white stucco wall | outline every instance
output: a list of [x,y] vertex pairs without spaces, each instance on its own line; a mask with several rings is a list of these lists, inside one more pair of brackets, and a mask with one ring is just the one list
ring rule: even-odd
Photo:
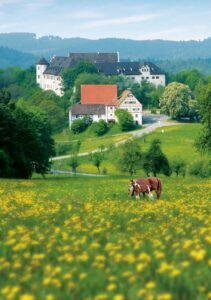
[[142,105],[132,94],[130,95],[124,99],[124,101],[120,104],[119,108],[121,109],[125,109],[133,116],[134,122],[140,125],[142,125]]

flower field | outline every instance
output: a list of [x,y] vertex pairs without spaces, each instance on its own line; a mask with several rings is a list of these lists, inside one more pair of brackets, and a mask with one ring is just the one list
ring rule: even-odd
[[211,290],[209,290],[211,260],[210,256],[211,232],[210,212],[211,186],[211,180],[163,178],[164,189],[162,198],[158,201],[129,199],[127,195],[129,179],[125,178],[49,178],[43,180],[35,179],[30,181],[18,180],[0,180],[0,299],[41,300],[66,299],[85,300],[134,300],[138,299],[157,300],[194,300],[211,299]]

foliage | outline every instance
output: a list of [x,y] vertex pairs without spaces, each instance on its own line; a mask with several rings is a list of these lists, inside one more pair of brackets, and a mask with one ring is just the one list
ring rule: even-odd
[[189,174],[193,176],[197,176],[201,178],[209,178],[207,177],[211,176],[211,161],[207,159],[203,159],[205,160],[199,160],[192,163],[189,168]]
[[116,109],[115,112],[116,117],[117,115],[118,123],[122,131],[128,131],[134,129],[134,121],[132,116],[127,110],[123,109]]
[[98,152],[94,153],[92,156],[92,160],[93,164],[97,169],[100,174],[100,167],[102,163],[103,159],[103,157],[102,153]]
[[199,107],[199,112],[202,124],[203,124],[203,128],[200,133],[196,141],[196,146],[198,150],[202,153],[207,153],[211,152],[211,82],[210,84],[201,86],[199,90],[198,91],[198,98],[197,96]]
[[174,171],[178,178],[179,174],[182,174],[184,178],[186,171],[186,165],[187,165],[185,161],[181,159],[177,159],[171,162],[171,169],[173,173]]
[[194,103],[192,100],[192,97],[191,92],[188,86],[180,83],[173,82],[166,87],[164,92],[161,98],[160,104],[161,106],[161,111],[162,113],[166,113],[168,115],[173,119],[179,119],[182,117],[190,117],[190,110],[192,115],[193,111],[193,107]]
[[104,120],[100,120],[97,122],[93,122],[91,126],[91,128],[96,136],[101,136],[105,134],[108,130],[108,126],[106,122]]
[[201,82],[205,80],[204,76],[197,70],[195,69],[191,69],[193,70],[184,70],[170,76],[170,81],[172,82],[176,82],[181,83],[185,85],[189,86],[189,88],[193,91],[196,89],[197,85],[201,83]]
[[73,121],[71,125],[71,129],[74,134],[82,133],[82,132],[86,130],[89,125],[90,127],[91,122],[92,122],[89,117],[83,117],[85,118],[80,118]]
[[62,74],[62,79],[64,91],[67,91],[71,89],[74,85],[74,83],[78,76],[83,73],[97,73],[97,71],[96,67],[93,63],[87,62],[80,62],[73,68],[69,69],[65,69]]
[[126,172],[128,172],[131,176],[137,173],[136,172],[136,171],[141,168],[142,162],[142,157],[143,157],[140,146],[139,145],[135,140],[129,140],[123,145],[120,152],[118,161],[117,162],[119,167],[121,171]]
[[54,155],[54,144],[51,138],[51,129],[48,121],[45,115],[31,112],[27,112],[19,108],[13,109],[1,104],[0,107],[0,149],[2,149],[1,156],[1,163],[4,167],[5,173],[1,174],[2,177],[29,178],[34,171],[41,174],[45,174],[50,168],[50,157]]
[[161,173],[167,176],[170,176],[171,174],[171,169],[167,158],[163,152],[162,151],[160,145],[161,143],[159,139],[154,139],[151,144],[149,149],[145,155],[144,160],[143,167],[148,177],[151,172],[155,177],[156,175]]
[[136,98],[140,101],[145,108],[158,108],[159,106],[160,97],[161,97],[164,91],[164,87],[160,86],[156,87],[156,86],[146,81],[142,81],[142,83],[141,84],[137,83],[130,83],[130,87],[132,92]]
[[79,165],[79,161],[77,155],[73,155],[75,156],[72,156],[69,162],[70,167],[72,168],[72,172],[75,173],[76,173],[76,171]]

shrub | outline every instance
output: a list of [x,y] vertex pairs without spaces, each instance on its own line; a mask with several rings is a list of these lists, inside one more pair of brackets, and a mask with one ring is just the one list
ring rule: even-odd
[[189,174],[195,176],[203,178],[209,178],[207,177],[211,176],[211,161],[207,160],[198,160],[200,161],[196,161],[190,165],[189,170]]
[[118,123],[122,131],[128,131],[134,129],[134,121],[132,116],[127,110],[123,109],[117,109],[115,112],[116,115],[118,119]]
[[74,120],[71,126],[71,129],[74,134],[78,134],[86,130],[86,129],[89,125],[89,123],[88,123],[86,118],[81,118],[83,119],[78,119]]
[[167,158],[163,152],[162,151],[160,145],[161,143],[159,139],[154,139],[151,144],[149,149],[145,155],[144,160],[143,167],[148,177],[151,172],[156,178],[157,174],[161,173],[167,176],[170,176],[171,174],[171,169]]
[[72,170],[72,172],[76,174],[77,167],[79,166],[79,161],[77,156],[76,155],[72,157],[71,158],[69,164]]
[[92,125],[92,129],[95,135],[97,136],[101,136],[105,134],[108,130],[108,126],[106,122],[103,120],[98,121],[100,122],[94,122]]
[[184,178],[186,171],[186,162],[182,160],[176,160],[172,162],[171,163],[171,167],[172,171],[176,173],[177,177],[180,174],[182,174]]

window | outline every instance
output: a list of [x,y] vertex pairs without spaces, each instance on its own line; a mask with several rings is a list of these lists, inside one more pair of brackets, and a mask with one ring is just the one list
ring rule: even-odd
[[38,66],[37,69],[40,70],[40,66]]
[[146,77],[142,77],[142,80],[146,79],[144,78]]
[[40,76],[40,75],[37,76],[39,80]]
[[155,76],[152,76],[152,79],[155,79]]
[[135,114],[135,117],[138,118],[138,114]]
[[113,108],[114,107],[110,107],[111,111]]
[[149,77],[146,77],[146,79],[149,79]]
[[156,79],[159,79],[159,76],[156,76]]

